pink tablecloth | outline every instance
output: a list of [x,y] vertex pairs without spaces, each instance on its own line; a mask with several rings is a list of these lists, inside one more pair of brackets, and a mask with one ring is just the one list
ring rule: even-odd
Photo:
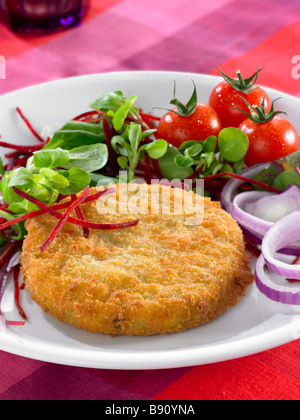
[[[300,30],[300,4],[298,0],[272,0],[245,2],[234,0],[172,0],[92,0],[90,10],[81,27],[58,34],[38,37],[14,35],[6,24],[5,13],[1,13],[3,20],[0,24],[0,55],[6,59],[6,80],[0,80],[0,94],[41,82],[82,74],[122,70],[173,70],[204,73],[215,73],[217,66],[233,74],[239,68],[248,75],[259,66],[266,67],[259,80],[263,84],[299,96],[300,92],[299,48]],[[35,399],[161,400],[244,399],[283,399],[298,400],[300,396],[300,365],[299,360],[300,340],[295,341],[282,347],[244,358],[212,365],[157,371],[120,371],[96,370],[63,366],[27,359],[0,351],[0,400]]]

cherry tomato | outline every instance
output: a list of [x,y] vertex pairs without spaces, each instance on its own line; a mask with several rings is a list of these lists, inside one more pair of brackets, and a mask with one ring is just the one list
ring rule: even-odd
[[257,106],[261,107],[264,98],[266,98],[266,110],[270,111],[271,103],[270,99],[263,89],[259,88],[253,92],[249,94],[242,93],[237,91],[225,82],[223,82],[217,86],[212,93],[210,99],[209,104],[215,109],[219,116],[223,127],[225,128],[230,127],[238,127],[245,118],[245,116],[239,109],[246,111],[248,111],[247,107],[240,97],[240,96],[244,98],[253,106]]
[[248,135],[249,141],[249,148],[245,160],[246,166],[252,166],[259,163],[270,162],[286,156],[299,150],[299,137],[297,131],[291,123],[280,115],[276,115],[272,120],[264,123],[259,123],[252,121],[249,119],[246,120],[238,127]]
[[257,70],[250,78],[246,79],[245,80],[239,71],[237,73],[238,79],[233,79],[229,77],[219,69],[219,71],[225,80],[215,87],[211,94],[209,103],[216,111],[220,118],[223,128],[232,127],[237,127],[244,121],[245,116],[239,109],[243,110],[244,112],[248,112],[248,108],[244,101],[241,98],[241,97],[247,100],[247,101],[252,107],[257,106],[260,108],[265,97],[265,111],[269,112],[272,104],[270,99],[266,92],[256,84],[260,70],[262,69]]
[[157,138],[164,139],[173,145],[178,148],[184,141],[193,140],[203,141],[208,137],[212,135],[218,136],[218,135],[222,129],[221,121],[215,110],[209,105],[202,103],[197,103],[196,109],[191,116],[185,116],[179,115],[172,111],[169,111],[159,122],[157,133]]

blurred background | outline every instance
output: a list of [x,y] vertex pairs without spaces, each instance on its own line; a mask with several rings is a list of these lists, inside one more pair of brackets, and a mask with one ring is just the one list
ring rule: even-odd
[[90,5],[90,0],[0,0],[0,10],[2,10],[2,16],[3,22],[6,22],[14,32],[21,33],[41,34],[52,31],[58,30],[61,28],[68,27],[68,28],[77,26],[81,22],[88,10]]
[[[28,85],[75,75],[124,70],[171,70],[211,74],[216,74],[217,66],[233,77],[237,69],[241,69],[245,76],[251,75],[259,67],[264,67],[259,80],[261,84],[287,92],[293,95],[300,95],[300,53],[299,49],[300,29],[300,0],[253,0],[249,2],[237,0],[171,0],[83,0],[7,0],[0,0],[1,7],[0,18],[0,55],[6,59],[6,80],[0,82],[0,94]],[[41,14],[41,3],[46,3],[52,17],[51,25],[44,18],[41,30],[26,31],[26,23],[19,17],[25,10],[29,29]],[[57,19],[53,24],[53,16],[57,11],[60,24],[58,28],[50,27],[57,24]],[[10,9],[10,25],[6,8],[8,2]],[[76,11],[66,10],[73,5]],[[82,5],[78,13],[78,4]]]

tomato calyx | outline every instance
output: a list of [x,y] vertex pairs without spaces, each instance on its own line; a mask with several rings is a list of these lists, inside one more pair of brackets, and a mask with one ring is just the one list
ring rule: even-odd
[[259,73],[264,69],[262,68],[257,70],[253,75],[246,79],[245,80],[241,73],[240,69],[236,73],[238,77],[238,79],[231,78],[218,68],[217,68],[220,73],[224,79],[231,87],[237,91],[247,94],[249,94],[255,91],[258,87],[256,84],[258,80]]
[[170,109],[158,108],[156,109],[164,109],[165,111],[172,112],[180,116],[187,117],[189,117],[194,114],[197,108],[198,102],[197,88],[193,80],[192,79],[193,86],[194,84],[194,89],[192,95],[190,99],[186,104],[182,103],[179,99],[176,98],[176,81],[174,81],[174,97],[173,99],[169,101],[169,103],[176,106],[178,110],[174,109]]
[[257,106],[258,105],[252,106],[250,105],[246,99],[240,96],[241,99],[245,102],[249,109],[250,113],[248,113],[241,109],[237,108],[240,111],[248,118],[253,122],[256,123],[260,124],[267,123],[273,120],[276,115],[282,114],[287,115],[285,112],[281,111],[275,111],[274,106],[275,102],[276,102],[282,98],[278,98],[273,101],[269,112],[266,112],[265,106],[266,102],[266,98],[263,99],[261,107]]

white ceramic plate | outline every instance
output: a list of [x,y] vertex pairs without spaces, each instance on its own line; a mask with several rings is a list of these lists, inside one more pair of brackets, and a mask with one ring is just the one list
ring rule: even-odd
[[[21,295],[24,308],[30,321],[23,327],[5,327],[0,324],[0,349],[11,353],[38,360],[75,366],[111,369],[157,369],[189,366],[213,363],[246,356],[285,344],[300,338],[300,309],[270,301],[253,285],[238,306],[229,310],[217,320],[207,325],[183,333],[164,336],[142,337],[118,337],[114,338],[85,332],[59,322],[42,312],[24,290]],[[125,72],[85,76],[61,80],[24,89],[0,97],[0,130],[3,140],[23,144],[32,144],[34,140],[16,113],[16,106],[20,106],[23,111],[40,131],[47,124],[62,124],[77,115],[88,110],[88,105],[99,96],[112,90],[123,90],[125,95],[137,94],[139,98],[138,105],[146,111],[151,111],[153,106],[169,107],[168,101],[173,96],[173,80],[177,80],[177,96],[183,100],[189,98],[193,88],[191,78],[197,83],[200,101],[206,102],[213,87],[219,82],[218,78],[202,75],[165,72]],[[278,92],[267,90],[272,98],[282,97],[280,104],[289,115],[291,121],[300,132],[299,112],[300,100]],[[11,281],[5,295],[2,308],[8,318],[15,320],[18,316],[13,304],[13,286]]]

